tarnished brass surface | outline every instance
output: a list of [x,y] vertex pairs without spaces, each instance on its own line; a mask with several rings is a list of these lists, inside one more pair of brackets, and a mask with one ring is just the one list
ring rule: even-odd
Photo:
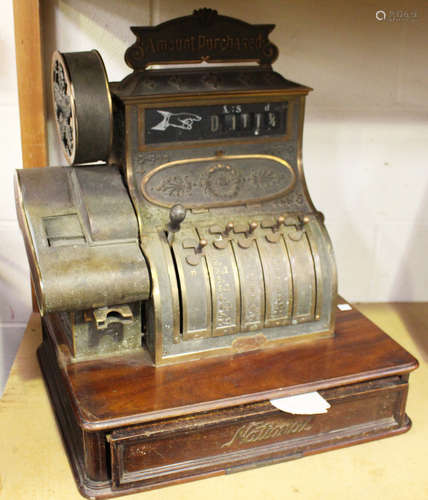
[[184,339],[206,337],[211,335],[211,329],[212,307],[210,285],[205,257],[205,253],[203,249],[198,250],[199,242],[199,238],[198,234],[194,228],[188,228],[181,231],[175,240],[172,248],[180,285],[181,308],[182,322],[181,331]]
[[[269,229],[263,231],[264,235],[259,239],[258,246],[263,268],[265,284],[266,303],[265,326],[270,327],[291,324],[294,285],[288,253],[280,234],[274,233]],[[272,236],[278,236],[274,240]]]
[[236,261],[238,272],[240,278],[241,300],[241,331],[252,331],[260,329],[264,326],[265,309],[265,296],[263,272],[257,246],[255,239],[241,233],[240,237],[233,241],[232,246]]
[[[213,306],[212,321],[212,336],[229,335],[239,331],[240,321],[240,290],[238,274],[231,246],[229,242],[224,248],[219,250],[211,245],[206,245],[205,252],[210,279]],[[208,241],[212,238],[206,228],[199,228],[198,232],[200,236]]]
[[65,156],[69,164],[79,164],[108,159],[112,143],[112,102],[105,67],[100,55],[96,50],[86,52],[66,53],[55,52],[52,61],[52,93],[55,118],[61,145]]
[[275,25],[252,25],[245,22],[225,16],[218,15],[216,10],[204,8],[194,11],[192,15],[179,18],[160,24],[154,29],[150,27],[131,27],[138,40],[125,52],[125,61],[133,70],[141,70],[153,64],[164,64],[180,62],[201,62],[208,59],[213,62],[221,62],[241,60],[248,61],[256,61],[262,64],[270,64],[275,60],[278,54],[278,48],[269,41],[268,36]]
[[[305,98],[311,88],[284,79],[270,67],[278,52],[268,39],[272,25],[252,25],[204,9],[153,28],[133,27],[138,40],[126,52],[126,61],[136,70],[121,82],[108,83],[100,56],[95,52],[58,54],[54,57],[54,102],[61,140],[72,167],[19,171],[16,186],[18,215],[23,232],[38,301],[43,314],[53,313],[77,360],[131,350],[148,349],[155,365],[265,348],[304,338],[329,336],[334,332],[336,289],[336,271],[333,252],[321,213],[314,207],[306,186],[301,157]],[[148,69],[154,63],[219,62],[257,61],[259,66],[240,66]],[[102,159],[108,164],[76,165]]]
[[192,158],[170,162],[159,166],[149,172],[143,179],[141,183],[141,190],[145,198],[151,203],[166,207],[170,207],[179,201],[185,208],[210,208],[226,206],[259,204],[283,196],[293,188],[296,178],[295,174],[291,166],[283,159],[270,155],[218,155],[214,157],[202,158]]
[[316,297],[316,279],[313,258],[311,248],[305,231],[298,231],[294,229],[288,230],[286,234],[286,243],[290,259],[293,276],[294,297],[293,312],[293,321],[299,322],[313,320],[314,319],[314,313]]
[[[70,312],[50,313],[51,320],[61,329],[73,355],[77,361],[95,357],[100,357],[126,351],[130,351],[141,348],[141,310],[139,301],[128,304],[99,308],[94,310]],[[101,327],[98,321],[102,315],[105,324]],[[120,312],[126,313],[126,318],[116,312]]]
[[139,247],[137,226],[134,213],[117,167],[105,165],[78,169],[63,167],[22,170],[18,171],[16,186],[19,219],[26,239],[30,262],[38,303],[42,313],[58,311],[75,311],[148,299],[150,291],[150,281],[146,263]]

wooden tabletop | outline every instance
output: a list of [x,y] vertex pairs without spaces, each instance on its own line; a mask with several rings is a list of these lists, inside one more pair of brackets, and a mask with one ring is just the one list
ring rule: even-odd
[[[359,304],[358,308],[419,360],[420,366],[410,377],[410,391],[407,409],[414,426],[407,434],[293,461],[231,475],[218,477],[133,495],[128,497],[148,500],[161,499],[187,499],[203,495],[204,499],[230,498],[235,500],[292,498],[306,500],[325,498],[367,499],[408,499],[428,498],[428,475],[426,471],[426,444],[428,440],[428,332],[428,304],[424,303],[395,304]],[[76,488],[36,358],[35,352],[41,341],[40,323],[37,315],[33,315],[30,320],[0,404],[0,499],[82,499]]]

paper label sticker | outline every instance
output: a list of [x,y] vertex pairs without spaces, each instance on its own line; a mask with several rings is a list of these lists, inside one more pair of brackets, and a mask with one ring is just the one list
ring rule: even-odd
[[280,410],[288,413],[295,414],[309,415],[316,414],[327,413],[327,410],[332,406],[317,392],[312,392],[303,394],[270,400],[271,404]]
[[338,304],[337,306],[340,311],[347,311],[352,310],[352,308],[349,304],[343,303],[342,304]]

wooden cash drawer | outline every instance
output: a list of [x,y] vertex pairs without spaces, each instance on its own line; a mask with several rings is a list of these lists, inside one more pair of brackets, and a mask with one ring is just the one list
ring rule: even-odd
[[114,431],[108,438],[110,444],[113,488],[118,489],[142,486],[151,487],[164,483],[222,473],[229,473],[249,467],[291,459],[333,448],[407,430],[409,422],[403,411],[407,393],[407,382],[398,376],[323,391],[323,395],[332,405],[327,414],[311,415],[293,415],[279,411],[267,401],[230,408],[187,417],[177,418]]

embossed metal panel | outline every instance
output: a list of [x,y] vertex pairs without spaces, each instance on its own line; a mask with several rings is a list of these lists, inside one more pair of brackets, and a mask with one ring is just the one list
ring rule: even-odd
[[[236,259],[240,279],[241,297],[241,331],[250,331],[263,327],[265,308],[265,291],[263,277],[263,272],[255,240],[251,240],[247,243],[245,239],[237,240],[233,241],[233,248]],[[243,240],[246,243],[242,244]]]
[[[195,229],[189,228],[183,230],[174,238],[173,251],[179,279],[178,281],[182,315],[181,324],[181,328],[183,339],[207,337],[211,335],[211,290],[205,258],[201,255],[196,254],[199,239]],[[193,261],[189,258],[196,257]]]
[[293,298],[293,285],[290,265],[287,250],[281,237],[276,241],[268,241],[270,234],[268,231],[258,239],[257,243],[260,253],[264,274],[266,297],[266,306],[265,327],[288,325],[291,321]]
[[294,171],[290,165],[283,159],[272,155],[258,154],[249,155],[221,155],[213,157],[184,159],[166,163],[148,172],[141,181],[141,192],[147,200],[154,204],[166,207],[170,207],[176,203],[180,203],[187,208],[207,208],[262,203],[280,197],[293,188],[296,178]]
[[179,335],[180,317],[178,287],[176,274],[173,266],[172,257],[164,234],[157,234],[143,235],[141,239],[141,247],[150,265],[152,286],[151,293],[151,302],[146,304],[145,313],[147,323],[145,335],[145,342],[155,362],[160,361],[166,340],[170,339],[174,344],[180,341]]
[[[240,328],[240,295],[239,280],[235,258],[229,241],[226,246],[220,249],[211,244],[207,245],[204,249],[208,268],[212,294],[213,311],[212,312],[212,330],[213,336],[229,335],[237,332]],[[198,228],[198,232],[201,238],[210,239],[210,234],[206,228]]]
[[275,26],[271,24],[253,25],[241,20],[218,14],[216,10],[203,8],[194,11],[193,14],[165,22],[154,27],[148,27],[136,26],[131,28],[137,39],[133,45],[128,48],[125,54],[125,61],[132,68],[140,71],[153,64],[163,64],[197,62],[253,61],[269,66],[276,58],[278,54],[278,48],[270,42],[268,35]]
[[294,300],[293,307],[293,321],[301,322],[313,320],[314,318],[316,295],[316,280],[313,257],[307,234],[305,231],[298,231],[294,229],[288,231],[285,239],[290,259],[293,279]]

